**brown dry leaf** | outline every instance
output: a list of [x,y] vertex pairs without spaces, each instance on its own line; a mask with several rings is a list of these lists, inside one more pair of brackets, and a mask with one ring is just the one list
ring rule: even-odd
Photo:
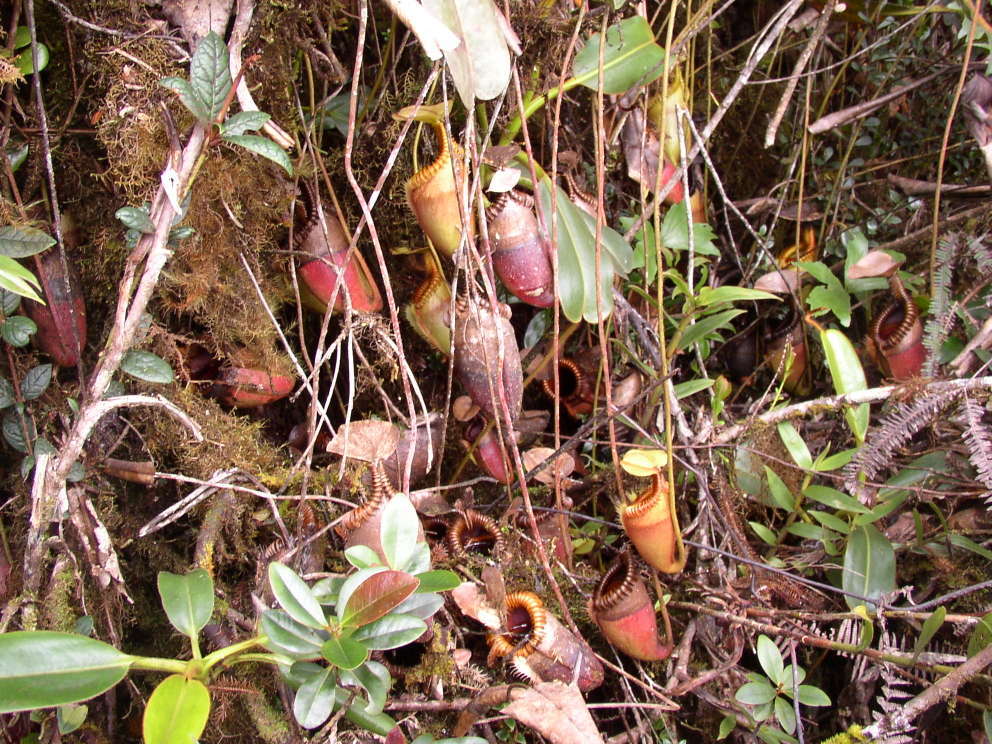
[[510,694],[511,702],[502,712],[528,726],[554,744],[573,744],[578,741],[587,744],[603,743],[602,739],[578,689],[560,682],[540,682],[529,688],[514,688]]
[[[555,470],[557,469],[561,478],[566,478],[575,468],[575,459],[569,453],[561,453],[552,464],[535,475],[534,479],[546,485],[553,485],[555,480]],[[554,454],[555,449],[547,447],[533,447],[522,454],[522,460],[525,471],[529,471],[541,464]]]
[[395,452],[401,436],[400,430],[394,425],[386,421],[364,420],[351,422],[339,428],[335,436],[326,448],[328,452],[345,457],[372,463],[385,459]]
[[492,630],[500,630],[501,624],[498,611],[492,607],[479,586],[472,582],[464,582],[451,591],[451,595],[456,604],[464,615],[481,623]]

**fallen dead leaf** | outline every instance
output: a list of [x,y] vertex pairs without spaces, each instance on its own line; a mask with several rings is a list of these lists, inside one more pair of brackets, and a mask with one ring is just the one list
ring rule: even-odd
[[339,428],[335,436],[326,448],[328,452],[349,458],[370,462],[375,462],[383,460],[395,452],[401,436],[400,429],[387,421],[364,420],[351,422]]
[[464,582],[451,591],[451,595],[456,604],[464,615],[481,623],[492,630],[499,630],[501,626],[499,613],[489,602],[478,585],[472,582]]
[[602,739],[578,689],[560,682],[540,682],[529,688],[514,688],[510,693],[511,703],[503,709],[503,713],[528,726],[554,744],[573,744],[578,741],[587,744],[602,744]]

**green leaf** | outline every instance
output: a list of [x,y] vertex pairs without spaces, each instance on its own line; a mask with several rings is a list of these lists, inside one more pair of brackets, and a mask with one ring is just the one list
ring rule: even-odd
[[790,734],[795,732],[797,723],[794,708],[791,701],[783,697],[777,697],[774,702],[775,716],[784,731]]
[[383,552],[387,565],[394,569],[403,570],[417,543],[420,532],[420,523],[415,509],[409,497],[401,493],[397,493],[382,507],[380,529],[380,538]]
[[770,495],[776,506],[790,512],[795,508],[795,501],[791,492],[779,476],[772,470],[768,466],[764,466],[765,475],[768,482]]
[[155,232],[155,224],[151,221],[148,210],[143,207],[139,207],[126,206],[118,209],[115,213],[115,217],[124,224],[127,228],[141,232],[141,233],[150,234]]
[[220,130],[223,135],[241,135],[250,131],[257,131],[270,120],[271,116],[267,113],[260,111],[243,111],[230,116],[221,124]]
[[321,646],[321,654],[328,661],[338,667],[345,670],[353,669],[364,663],[368,656],[368,647],[348,635],[332,636]]
[[386,650],[399,647],[415,640],[427,629],[426,623],[417,616],[392,613],[355,631],[353,638],[371,650]]
[[198,633],[209,621],[214,605],[214,588],[212,579],[205,569],[199,568],[181,576],[165,571],[158,572],[157,584],[163,607],[172,625],[183,634],[194,639]]
[[776,690],[766,681],[759,682],[748,682],[738,689],[735,695],[735,699],[742,703],[753,705],[758,705],[770,702],[776,698]]
[[326,635],[294,620],[286,613],[280,610],[267,610],[262,613],[261,622],[262,631],[268,638],[267,648],[278,653],[282,653],[292,657],[307,658],[312,658],[320,656],[320,648],[327,639]]
[[17,631],[0,634],[0,713],[6,713],[62,705],[86,700],[105,692],[123,679],[135,657],[123,653],[103,642],[75,634],[45,631]]
[[942,606],[936,609],[926,620],[921,629],[919,637],[914,645],[913,654],[914,660],[924,651],[943,623],[946,616],[946,608]]
[[[845,591],[854,593],[874,600],[895,589],[895,555],[890,541],[871,524],[854,528],[850,534],[844,556],[842,579],[842,587]],[[845,596],[845,600],[851,609],[863,602],[851,596]],[[874,611],[874,607],[869,607],[869,611]]]
[[736,727],[737,722],[735,715],[726,715],[721,721],[718,733],[717,740],[724,740]]
[[168,384],[174,381],[174,373],[170,365],[158,355],[145,350],[132,349],[125,354],[121,364],[121,370],[131,376],[143,381],[160,384]]
[[843,520],[830,513],[811,509],[808,513],[821,524],[827,528],[842,534],[848,534],[853,526]]
[[178,94],[180,100],[198,121],[205,123],[210,122],[209,112],[205,103],[198,96],[191,85],[187,80],[176,77],[167,77],[160,80],[159,84],[168,89]]
[[681,400],[702,391],[713,387],[716,381],[711,378],[699,378],[679,383],[673,386],[674,392],[677,399]]
[[[623,94],[635,85],[646,85],[659,77],[664,72],[665,50],[657,44],[647,20],[641,16],[633,16],[606,29],[606,42],[603,48],[603,92],[607,94]],[[593,35],[576,55],[571,76],[579,83],[594,90],[599,90],[599,64],[602,35],[598,33]]]
[[406,614],[413,615],[426,621],[434,615],[444,604],[444,599],[439,594],[433,593],[429,593],[423,594],[415,593],[408,598],[394,609],[394,613],[399,614]]
[[870,510],[852,497],[834,488],[818,485],[809,485],[804,491],[804,495],[808,498],[837,510],[860,514],[866,513]]
[[39,295],[36,290],[41,288],[36,277],[12,258],[0,255],[0,288],[15,294],[35,301],[41,304],[45,304],[43,299]]
[[749,288],[725,285],[715,288],[704,286],[698,292],[696,299],[696,306],[702,306],[713,305],[730,302],[747,301],[767,300],[782,301],[779,297],[773,294],[760,290]]
[[6,408],[12,405],[16,402],[15,394],[13,386],[7,379],[0,377],[0,409]]
[[269,564],[268,573],[269,581],[274,595],[281,607],[294,619],[302,624],[315,629],[323,629],[326,625],[326,620],[322,609],[317,599],[305,582],[289,567],[277,562]]
[[982,557],[988,561],[992,561],[992,552],[969,538],[959,534],[950,534],[947,539],[953,546],[962,548]]
[[210,713],[210,694],[205,685],[197,679],[186,679],[183,675],[175,674],[167,677],[156,687],[149,699],[143,716],[143,739],[145,744],[175,744],[179,742],[196,742],[204,730]]
[[382,565],[382,560],[378,554],[366,545],[356,545],[346,549],[344,553],[346,560],[353,566],[360,569]]
[[[34,61],[34,57],[31,49],[26,49],[16,57],[15,63],[22,75],[26,76],[35,73]],[[43,71],[48,65],[50,58],[49,48],[46,45],[39,42],[37,45],[38,53],[38,70]]]
[[13,292],[0,288],[0,308],[4,316],[11,317],[17,310],[21,301],[21,296]]
[[[844,394],[866,390],[867,386],[864,372],[856,351],[847,336],[835,329],[824,329],[820,335],[835,390],[838,394]],[[858,443],[863,443],[868,428],[870,411],[868,403],[864,403],[854,407],[848,407],[844,414]]]
[[371,576],[359,585],[349,597],[343,612],[339,612],[342,626],[358,628],[381,618],[401,603],[416,590],[419,582],[415,577],[402,571],[388,570]]
[[284,169],[288,176],[293,176],[293,170],[291,162],[286,152],[277,144],[266,137],[255,135],[224,135],[223,139],[228,142],[242,147],[275,163]]
[[747,311],[741,309],[728,309],[703,318],[688,326],[678,342],[677,349],[690,349],[693,344],[710,336],[720,330],[731,328],[731,320]]
[[837,537],[830,531],[818,526],[802,522],[797,522],[790,525],[785,529],[788,533],[796,535],[805,539],[810,539],[824,541]]
[[786,680],[783,678],[784,662],[780,651],[771,640],[771,639],[764,635],[759,635],[757,642],[756,653],[760,664],[765,673],[772,682],[780,685],[791,684],[791,680]]
[[460,585],[461,581],[460,577],[454,572],[446,570],[433,570],[417,574],[416,577],[420,583],[416,590],[418,594],[423,593],[448,591],[453,589]]
[[805,441],[795,428],[791,421],[783,421],[778,424],[777,429],[781,439],[793,460],[802,470],[811,470],[813,466],[813,459],[811,454]]
[[32,335],[37,332],[37,325],[30,318],[23,316],[8,317],[3,323],[2,330],[2,336],[5,341],[12,346],[19,348],[27,345],[30,341]]
[[340,684],[360,687],[366,691],[368,699],[366,710],[370,713],[377,713],[383,710],[392,681],[388,669],[383,665],[374,661],[367,661],[366,663],[350,671],[342,671],[340,675]]
[[753,521],[748,522],[752,529],[762,541],[771,546],[776,546],[778,542],[778,538],[775,532],[763,524]]
[[55,244],[55,240],[47,233],[32,227],[5,226],[0,228],[0,255],[7,256],[11,258],[23,258],[35,255]]
[[[669,208],[662,225],[661,232],[661,239],[663,247],[676,253],[688,251],[690,246],[688,225],[690,214],[688,207],[688,199],[683,201]],[[699,223],[693,222],[693,250],[696,255],[718,255],[719,251],[714,244],[716,236],[711,226],[706,223]]]
[[817,687],[810,685],[800,685],[798,688],[798,697],[800,704],[815,707],[827,707],[831,706],[831,699],[824,691]]
[[810,262],[800,261],[797,265],[822,283],[812,289],[807,297],[807,303],[816,315],[820,309],[825,308],[832,312],[844,327],[850,326],[851,312],[850,296],[838,279],[826,265],[820,262]]
[[[22,405],[17,408],[11,408],[5,412],[2,424],[2,431],[4,439],[16,450],[27,455],[29,447],[26,440],[21,416],[18,412],[18,408],[23,409]],[[23,421],[24,426],[26,426],[28,439],[32,441],[36,438],[37,432],[31,417],[25,415]]]
[[329,718],[333,709],[335,697],[336,674],[334,668],[324,668],[321,672],[313,676],[298,688],[293,705],[293,713],[298,724],[304,728],[311,729],[321,725]]
[[59,734],[64,735],[71,733],[79,728],[85,722],[88,712],[88,706],[79,704],[60,705],[56,710],[56,717]]
[[232,86],[229,65],[229,53],[224,41],[212,30],[199,43],[190,64],[190,84],[198,99],[204,103],[207,114],[206,119],[200,119],[205,123],[216,120]]
[[350,721],[363,729],[385,736],[397,726],[396,721],[383,712],[373,713],[365,709],[355,702],[348,703],[352,698],[352,693],[341,687],[335,687],[335,705],[340,706],[347,706],[345,710],[345,716]]
[[336,605],[336,610],[339,620],[343,615],[344,611],[353,592],[369,577],[381,572],[390,570],[383,566],[375,566],[359,570],[347,577],[341,584],[338,591]]
[[975,655],[986,648],[992,641],[992,611],[982,617],[976,625],[969,639],[967,654],[969,658]]
[[25,375],[21,385],[21,393],[24,400],[33,400],[39,397],[43,394],[50,384],[52,375],[52,364],[42,364],[31,368]]

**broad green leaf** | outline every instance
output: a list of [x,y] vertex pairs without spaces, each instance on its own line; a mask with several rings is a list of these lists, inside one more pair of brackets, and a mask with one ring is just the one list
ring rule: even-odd
[[791,701],[783,697],[777,697],[774,702],[775,716],[784,731],[790,734],[795,732],[797,723],[794,708]]
[[143,207],[139,207],[125,206],[118,209],[115,213],[115,217],[129,229],[138,231],[147,234],[155,233],[155,225],[150,218],[148,210]]
[[992,551],[989,550],[971,539],[959,534],[950,534],[947,539],[953,546],[962,548],[982,557],[988,561],[992,561]]
[[13,386],[10,381],[4,378],[0,378],[0,409],[6,408],[14,404],[16,400]]
[[47,233],[32,227],[25,227],[3,226],[0,230],[0,255],[12,258],[23,258],[35,255],[55,244],[55,240]]
[[382,565],[382,560],[377,552],[365,545],[355,545],[346,549],[344,553],[346,560],[353,566],[359,569]]
[[731,320],[747,311],[741,309],[729,309],[705,317],[688,326],[678,341],[678,349],[689,349],[697,342],[705,339],[720,330],[731,328]]
[[268,640],[266,647],[273,651],[295,657],[311,658],[320,656],[320,648],[327,639],[326,634],[315,630],[298,622],[281,610],[267,610],[262,613],[261,622],[262,632],[267,636]]
[[342,626],[358,628],[381,618],[401,603],[416,590],[419,582],[414,576],[401,571],[387,570],[371,576],[355,589],[349,598],[343,612],[339,614]]
[[3,323],[2,330],[2,336],[5,341],[12,346],[19,348],[27,345],[30,341],[32,335],[37,332],[37,326],[34,321],[27,317],[23,316],[8,317]]
[[795,428],[791,421],[783,421],[778,424],[777,429],[781,439],[793,460],[802,470],[811,470],[813,466],[813,459],[811,454],[805,441]]
[[765,673],[772,682],[782,685],[791,684],[791,680],[787,680],[783,678],[784,666],[784,661],[779,650],[771,639],[764,635],[760,635],[757,640],[756,653],[760,664]]
[[209,112],[206,103],[199,98],[189,81],[176,77],[167,77],[160,80],[159,84],[179,95],[180,100],[198,121],[206,123],[210,121]]
[[851,293],[864,293],[884,289],[888,287],[887,279],[883,277],[877,277],[861,279],[852,279],[848,276],[850,268],[869,252],[869,243],[860,228],[856,227],[842,232],[839,239],[845,250],[844,270],[843,274],[845,288]]
[[[663,247],[676,253],[687,252],[690,246],[689,239],[689,219],[688,200],[684,200],[669,208],[662,223],[661,234],[661,240]],[[719,255],[719,250],[714,243],[716,236],[710,224],[693,222],[692,239],[693,252],[698,256],[707,255]]]
[[172,625],[183,634],[194,639],[199,631],[208,623],[214,607],[214,588],[212,579],[205,569],[199,568],[181,576],[165,571],[159,572],[157,582],[163,607]]
[[61,706],[56,709],[56,717],[59,734],[64,735],[71,733],[79,728],[85,722],[88,712],[88,706],[80,704],[70,704]]
[[28,270],[23,267],[15,260],[7,256],[0,255],[0,287],[9,292],[35,301],[41,304],[46,304],[36,290],[41,288],[36,277]]
[[818,526],[802,522],[797,522],[790,525],[785,529],[788,533],[796,535],[805,539],[810,539],[824,541],[837,538],[837,535],[828,530]]
[[443,598],[439,594],[433,593],[420,594],[415,593],[408,598],[394,609],[394,614],[408,614],[422,619],[426,621],[430,618],[443,606],[444,602]]
[[696,305],[704,306],[730,302],[766,300],[781,301],[781,298],[773,294],[761,290],[727,285],[715,288],[705,286],[700,289],[696,298]]
[[19,145],[15,143],[9,143],[5,152],[7,160],[12,172],[16,173],[26,160],[30,150],[29,144],[25,142]]
[[853,526],[843,520],[830,513],[811,509],[808,513],[815,519],[828,529],[833,530],[842,534],[848,534]]
[[733,715],[726,715],[721,721],[719,728],[717,739],[718,741],[724,739],[735,729],[737,724],[736,717]]
[[346,580],[343,576],[332,576],[320,580],[312,585],[311,590],[314,595],[322,605],[335,606],[339,593]]
[[[15,63],[22,75],[26,76],[35,73],[34,56],[32,51],[29,47],[19,54],[15,61]],[[50,58],[50,52],[46,45],[39,42],[37,45],[38,55],[38,70],[43,71],[48,65]]]
[[418,516],[408,495],[396,492],[383,507],[380,526],[380,538],[383,552],[387,564],[394,569],[404,570],[417,544],[421,528]]
[[80,635],[46,631],[0,633],[0,713],[4,713],[62,705],[86,700],[105,692],[123,679],[135,657],[123,653],[103,642]]
[[11,317],[17,310],[21,301],[21,296],[0,287],[0,308],[4,316]]
[[190,83],[195,94],[205,105],[208,116],[207,120],[200,120],[205,123],[216,120],[232,85],[229,66],[229,55],[226,43],[212,30],[199,43],[190,64]]
[[342,636],[332,636],[321,646],[321,654],[328,661],[338,667],[345,670],[353,669],[364,663],[368,656],[369,649],[364,645],[350,636],[344,635]]
[[159,356],[149,351],[137,349],[131,349],[124,356],[121,363],[121,370],[131,376],[143,381],[160,384],[170,384],[174,379],[174,373],[170,365]]
[[257,131],[272,118],[269,114],[261,111],[243,111],[228,117],[222,124],[220,128],[222,135],[241,135],[251,131]]
[[340,684],[347,686],[355,686],[360,687],[366,691],[368,699],[367,711],[371,713],[377,713],[382,711],[392,682],[388,669],[383,665],[374,661],[369,661],[355,669],[342,671],[340,675]]
[[175,674],[167,677],[157,686],[148,700],[143,717],[143,739],[145,744],[175,744],[179,742],[196,742],[205,728],[210,713],[210,694],[205,685],[197,679],[186,679],[183,675]]
[[825,308],[832,312],[844,327],[850,326],[851,312],[850,296],[838,279],[826,265],[820,262],[810,262],[800,261],[797,265],[822,283],[812,289],[807,297],[807,304],[815,314],[823,314],[817,311]]
[[772,470],[768,466],[764,466],[765,475],[769,485],[770,495],[776,506],[790,512],[795,508],[795,501],[791,492],[779,476]]
[[384,737],[397,726],[396,721],[383,712],[374,713],[362,706],[359,701],[352,700],[352,692],[339,686],[335,690],[335,706],[346,706],[345,715],[347,719],[361,728]]
[[983,650],[992,642],[992,611],[981,618],[973,630],[969,640],[967,651],[968,657],[971,657]]
[[[867,389],[864,371],[853,345],[846,335],[835,329],[824,329],[820,335],[834,387],[838,395],[861,391]],[[868,403],[864,403],[847,409],[844,414],[858,443],[863,443],[868,428],[870,411]]]
[[[5,412],[2,424],[3,437],[11,447],[22,453],[28,454],[28,441],[33,441],[37,436],[37,431],[34,424],[33,418],[25,414],[22,419],[23,406],[19,405]],[[25,437],[25,427],[27,431],[27,441]]]
[[[665,50],[656,43],[654,35],[646,19],[641,16],[633,16],[606,29],[606,41],[603,47],[603,92],[607,94],[623,94],[636,85],[645,85],[656,79],[664,72]],[[599,66],[602,35],[598,33],[593,35],[576,55],[571,76],[581,84],[594,90],[599,90]]]
[[293,706],[294,717],[299,725],[308,729],[316,728],[325,722],[331,715],[335,700],[336,673],[333,668],[325,668],[319,673],[307,680],[297,691]]
[[371,650],[386,650],[399,647],[415,640],[427,629],[425,622],[417,616],[392,613],[355,631],[353,638]]
[[767,544],[772,546],[776,546],[778,542],[778,538],[775,532],[763,524],[753,521],[749,521],[748,523],[761,540]]
[[277,562],[269,564],[268,573],[269,581],[274,595],[281,607],[296,621],[311,628],[322,629],[326,626],[326,620],[322,609],[317,599],[305,582],[289,567]]
[[840,451],[831,455],[825,456],[820,455],[814,463],[813,469],[819,472],[830,472],[841,468],[847,464],[858,451],[855,447],[849,449]]
[[775,689],[766,681],[748,682],[738,689],[735,695],[735,699],[740,702],[751,705],[758,705],[770,702],[776,697]]
[[474,105],[475,99],[488,100],[495,98],[505,91],[509,83],[511,71],[511,57],[493,0],[424,0],[424,7],[460,38],[461,43],[451,49],[444,50],[444,56],[461,100],[470,111]]
[[[855,528],[849,536],[844,556],[842,579],[842,589],[872,599],[876,599],[895,589],[895,555],[890,541],[871,524]],[[857,598],[845,595],[845,600],[852,609],[863,602]],[[873,605],[869,610],[874,611]]]
[[461,584],[461,579],[457,574],[451,571],[443,570],[433,570],[417,574],[416,577],[420,582],[415,593],[439,592],[448,591],[455,588]]
[[868,513],[868,509],[854,498],[834,488],[815,484],[806,487],[803,495],[812,500],[838,510],[859,514]]
[[258,135],[226,135],[222,138],[228,142],[242,147],[275,163],[284,169],[288,176],[293,176],[293,170],[291,162],[286,152],[277,144],[266,137]]
[[936,609],[925,621],[913,649],[914,660],[918,655],[924,651],[943,623],[946,616],[946,608],[942,606]]
[[816,686],[808,685],[800,685],[798,688],[798,699],[801,704],[814,707],[828,707],[832,704],[829,696],[822,690]]
[[21,393],[24,400],[32,400],[41,396],[49,386],[52,378],[52,364],[42,364],[31,368],[25,375],[21,385]]

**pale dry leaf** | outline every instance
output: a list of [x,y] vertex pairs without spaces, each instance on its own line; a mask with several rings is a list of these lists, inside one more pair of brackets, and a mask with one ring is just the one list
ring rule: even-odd
[[451,591],[451,595],[456,604],[464,615],[481,623],[491,630],[499,630],[501,625],[499,614],[490,604],[479,586],[472,582],[464,582]]
[[[555,481],[555,471],[557,470],[560,478],[564,478],[571,474],[575,466],[574,458],[569,453],[561,453],[553,463],[534,476],[535,480],[547,485],[553,485]],[[525,470],[529,471],[543,463],[553,455],[556,450],[548,447],[534,447],[522,453],[522,460]]]
[[371,463],[383,460],[395,452],[400,439],[401,433],[397,426],[385,421],[365,420],[352,422],[339,428],[335,436],[327,446],[327,451],[347,458],[356,459]]
[[487,188],[488,191],[495,193],[500,193],[508,191],[514,188],[519,180],[521,175],[521,171],[515,168],[509,167],[498,170],[494,173]]
[[587,744],[602,744],[602,739],[580,693],[577,688],[557,681],[536,683],[532,688],[515,688],[510,692],[511,703],[503,709],[503,713],[528,726],[554,744],[573,744],[578,741]]

